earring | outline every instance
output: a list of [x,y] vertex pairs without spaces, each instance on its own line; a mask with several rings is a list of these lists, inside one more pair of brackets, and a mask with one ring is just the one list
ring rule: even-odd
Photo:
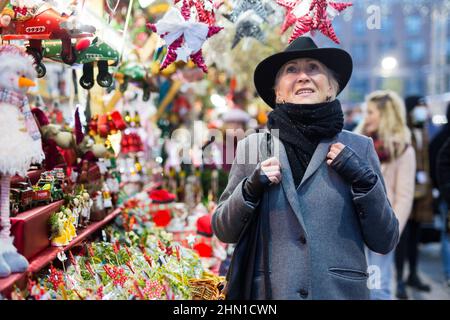
[[326,102],[330,102],[331,100],[331,96],[327,96],[326,98]]

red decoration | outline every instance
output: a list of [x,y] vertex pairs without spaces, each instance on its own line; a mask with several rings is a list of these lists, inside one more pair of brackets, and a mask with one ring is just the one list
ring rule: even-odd
[[201,217],[197,220],[197,232],[202,235],[209,237],[211,237],[213,234],[211,223],[211,215],[208,214]]
[[156,280],[146,280],[145,288],[143,289],[143,293],[144,293],[147,299],[152,299],[150,300],[156,299],[160,299],[164,291],[164,287]]
[[212,246],[203,242],[196,244],[193,247],[194,250],[197,251],[200,257],[211,257],[212,255]]
[[[213,6],[214,6],[210,0],[183,0],[183,4],[181,8],[181,12],[184,18],[187,20],[190,18],[191,10],[192,7],[195,7],[199,22],[203,22],[211,26],[215,23],[215,15],[213,9],[212,11]],[[205,2],[209,3],[211,10],[207,10],[205,7]],[[176,0],[175,4],[180,1],[181,0]]]
[[109,277],[113,280],[113,284],[116,286],[119,285],[123,287],[123,286],[127,279],[127,277],[123,268],[118,267],[114,266],[104,265],[103,268]]
[[80,39],[76,44],[75,49],[78,51],[82,51],[87,49],[91,44],[91,43],[89,39]]
[[121,144],[121,153],[126,154],[139,152],[144,150],[144,147],[142,141],[140,137],[137,133],[133,132],[128,132],[130,133],[125,133],[122,135]]
[[16,16],[19,15],[26,16],[28,12],[28,9],[25,7],[19,7],[15,6],[14,5],[13,10]]
[[[294,24],[294,29],[289,41],[290,42],[308,32],[312,33],[316,30],[318,30],[336,43],[340,43],[336,35],[331,22],[337,14],[349,7],[353,3],[343,3],[331,2],[327,0],[277,0],[277,3],[287,9],[285,19],[281,27],[281,33],[285,32],[288,28]],[[309,8],[307,12],[303,9],[309,5]]]
[[[198,51],[198,47],[189,47],[192,43],[188,39],[201,38],[202,43],[224,28],[212,25],[215,21],[213,10],[209,11],[204,8],[203,1],[209,0],[183,0],[183,5],[179,13],[175,7],[166,13],[162,20],[162,25],[158,23],[154,24],[148,22],[147,27],[154,32],[158,33],[160,37],[168,41],[167,38],[178,36],[175,40],[171,39],[167,46],[167,53],[160,68],[161,71],[177,60],[178,56],[182,52],[182,60],[187,59],[188,56],[203,72],[207,73],[207,67],[203,58],[201,48]],[[195,28],[203,28],[208,27],[208,32],[206,37],[200,36],[201,33],[193,35],[194,29],[192,25],[197,24]],[[194,5],[197,11],[197,16],[195,22],[190,16],[190,8]],[[191,27],[187,27],[186,24],[192,24]],[[189,36],[185,36],[185,32],[188,33]],[[169,22],[165,20],[172,20]]]
[[163,210],[159,211],[156,211],[156,212],[152,214],[153,218],[153,222],[154,222],[156,226],[161,227],[165,227],[170,223],[171,219],[171,215],[170,210]]
[[59,270],[58,270],[51,265],[50,268],[50,273],[48,277],[49,282],[53,285],[54,290],[58,290],[58,289],[61,285],[64,286],[64,279],[63,272]]
[[153,190],[148,193],[150,199],[155,203],[168,203],[174,201],[176,197],[175,194],[173,194],[164,189],[160,189],[158,190]]

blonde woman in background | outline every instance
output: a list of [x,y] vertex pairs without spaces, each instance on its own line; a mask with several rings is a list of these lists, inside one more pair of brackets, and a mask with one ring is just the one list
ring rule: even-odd
[[[404,228],[411,212],[414,195],[416,163],[414,149],[411,145],[411,133],[406,122],[406,110],[402,99],[394,91],[375,91],[366,98],[367,109],[365,117],[355,130],[357,132],[372,138],[380,161],[382,174],[385,181],[388,197],[399,223],[400,235]],[[394,250],[383,256],[368,249],[368,265],[379,267],[380,282],[374,281],[375,288],[371,288],[371,299],[377,299],[389,300],[393,298],[391,286]]]

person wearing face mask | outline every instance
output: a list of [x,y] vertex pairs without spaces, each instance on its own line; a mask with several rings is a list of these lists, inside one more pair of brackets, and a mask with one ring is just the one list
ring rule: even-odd
[[361,109],[358,107],[353,109],[349,110],[345,113],[344,130],[353,131],[361,122],[363,118],[361,113]]
[[269,115],[268,127],[271,131],[252,134],[239,141],[226,188],[220,198],[212,219],[212,229],[222,242],[237,243],[227,276],[226,295],[228,299],[283,299],[294,300],[317,299],[369,299],[368,278],[365,246],[376,252],[384,254],[394,249],[399,239],[399,223],[388,200],[377,154],[371,138],[343,130],[344,119],[338,95],[346,87],[352,72],[352,58],[346,51],[336,48],[319,48],[310,37],[298,37],[283,51],[270,56],[259,63],[254,71],[254,82],[258,94],[273,110]]
[[445,279],[445,284],[450,287],[450,234],[447,227],[449,216],[448,214],[450,201],[446,201],[445,197],[450,195],[443,194],[442,190],[449,190],[447,189],[442,189],[439,185],[439,180],[444,175],[446,175],[445,170],[446,166],[445,165],[439,168],[438,163],[438,156],[445,143],[450,139],[450,102],[447,105],[446,113],[447,123],[442,126],[439,131],[431,141],[429,151],[430,167],[431,179],[433,184],[433,188],[439,189],[439,196],[434,199],[434,203],[435,211],[439,213],[441,218],[443,228],[441,231],[441,251],[444,275]]
[[[411,212],[414,195],[416,163],[414,149],[411,144],[411,133],[406,123],[406,115],[405,108],[402,98],[393,91],[374,91],[366,98],[367,106],[365,118],[354,131],[373,138],[378,157],[381,163],[381,170],[386,183],[388,198],[399,221],[400,235],[402,233]],[[371,288],[371,298],[375,300],[390,300],[394,297],[391,292],[391,282],[393,270],[394,250],[385,255],[381,255],[369,250],[367,254],[369,265],[378,267],[380,271],[380,286]]]
[[420,279],[417,268],[419,259],[418,248],[421,235],[421,223],[429,223],[433,222],[432,189],[430,175],[430,166],[428,154],[429,142],[429,133],[426,125],[428,116],[428,109],[423,98],[419,96],[410,96],[405,99],[405,103],[407,114],[407,122],[412,134],[412,144],[415,150],[416,156],[416,173],[414,199],[412,211],[395,253],[395,261],[397,276],[397,291],[396,295],[398,299],[408,299],[403,275],[404,263],[408,259],[409,271],[409,275],[405,284],[420,291],[429,292],[431,288]]
[[441,234],[442,240],[441,239],[442,249],[442,257],[445,275],[445,284],[450,288],[450,209],[449,211],[450,205],[450,136],[444,144],[438,153],[436,171],[437,173],[439,190],[446,205],[441,212],[444,223],[443,229]]

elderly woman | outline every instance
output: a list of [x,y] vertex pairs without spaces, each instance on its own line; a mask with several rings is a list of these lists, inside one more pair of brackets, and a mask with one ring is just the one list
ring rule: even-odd
[[367,264],[364,249],[366,244],[373,251],[384,254],[396,247],[399,235],[399,225],[387,197],[378,159],[372,139],[343,130],[343,115],[340,104],[336,97],[346,86],[352,71],[352,59],[346,51],[335,48],[318,48],[310,37],[299,37],[282,52],[271,56],[260,62],[255,71],[254,78],[256,89],[263,100],[274,109],[269,116],[269,128],[273,134],[261,133],[250,135],[239,142],[226,189],[220,199],[212,221],[213,231],[221,241],[238,244],[227,277],[228,283],[226,292],[229,299],[369,299]]

